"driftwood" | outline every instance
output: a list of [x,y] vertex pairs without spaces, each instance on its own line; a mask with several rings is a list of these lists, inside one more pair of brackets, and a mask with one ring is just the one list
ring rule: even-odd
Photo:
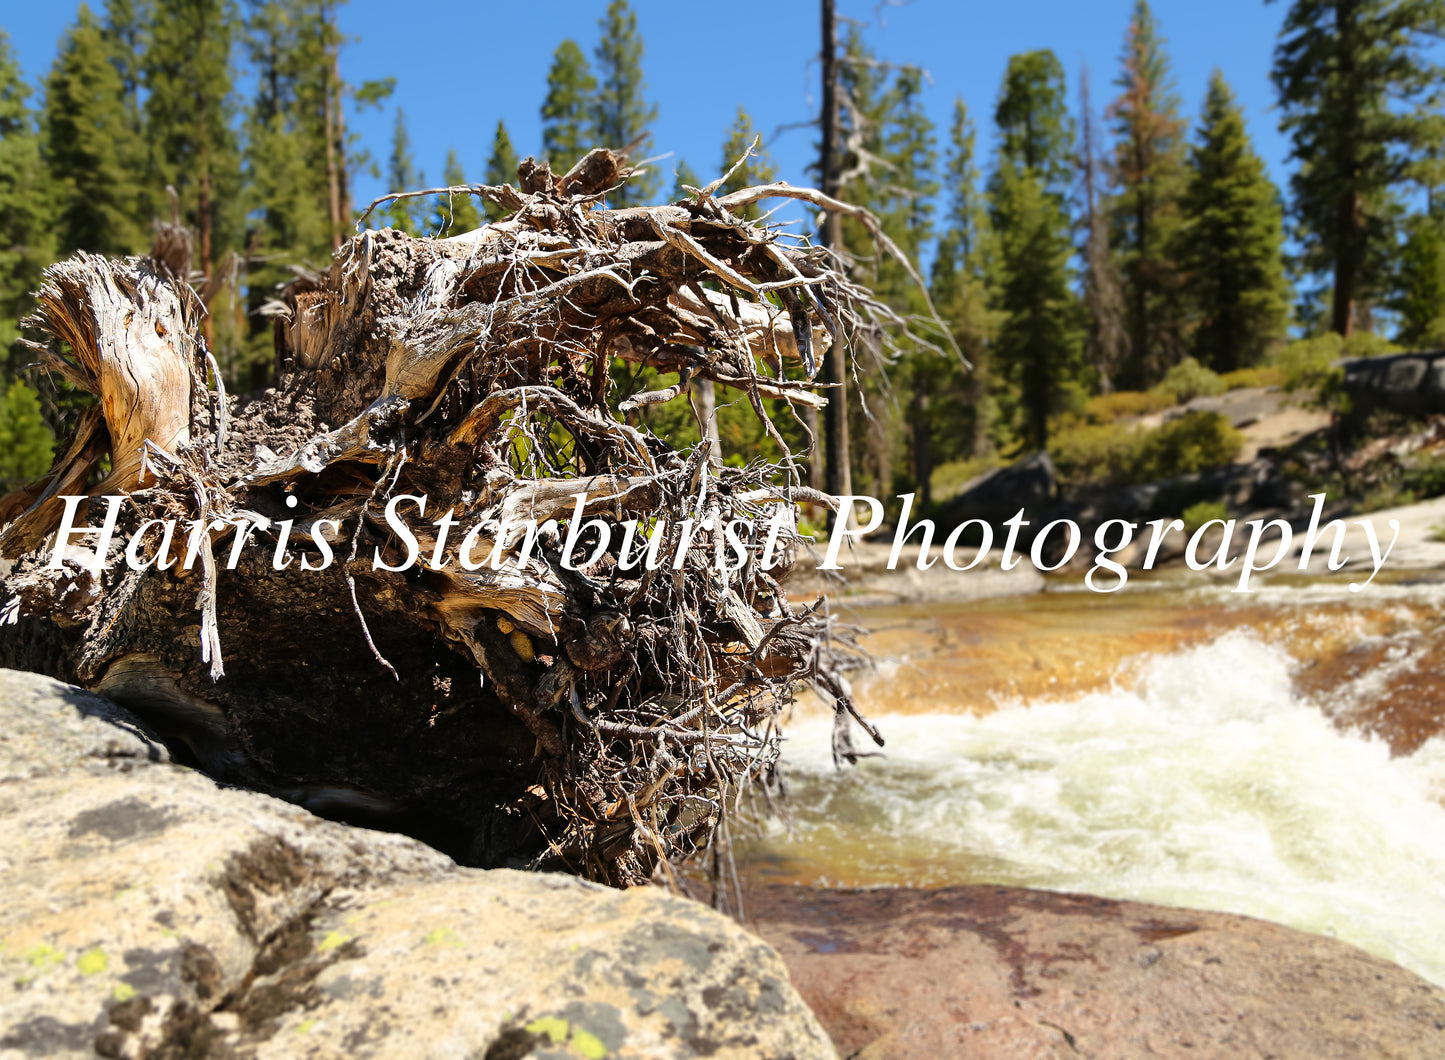
[[[799,682],[811,682],[838,704],[837,754],[848,759],[851,703],[826,608],[789,603],[781,583],[797,546],[791,502],[826,500],[801,487],[796,465],[713,468],[704,445],[681,453],[629,419],[632,408],[677,398],[689,376],[741,389],[786,453],[767,406],[825,404],[812,379],[824,349],[892,319],[816,250],[730,212],[768,193],[844,208],[785,185],[718,198],[710,187],[675,205],[608,211],[600,200],[627,173],[623,157],[599,150],[561,178],[528,159],[513,186],[450,189],[485,196],[513,212],[506,220],[445,240],[366,230],[339,249],[329,272],[301,275],[273,305],[279,386],[241,400],[225,396],[199,333],[205,306],[164,254],[120,261],[82,254],[48,269],[31,326],[47,338],[34,346],[49,371],[97,397],[44,479],[0,502],[0,553],[13,562],[0,595],[0,662],[72,680],[132,706],[198,765],[224,780],[266,790],[327,813],[414,832],[470,864],[558,868],[622,886],[647,879],[708,845],[745,787],[770,773],[779,752],[779,717]],[[616,407],[609,368],[620,359],[679,373],[679,382]],[[109,554],[96,556],[97,534],[56,544],[68,497],[85,494],[69,516],[98,528],[120,496]],[[654,571],[620,561],[628,521],[638,536],[655,529],[663,562]],[[740,569],[719,569],[736,518],[746,558]],[[763,534],[776,524],[781,562],[763,569]],[[158,569],[166,520],[177,527],[169,556],[191,559]],[[388,514],[416,538],[415,562]],[[608,527],[573,535],[579,515]]]

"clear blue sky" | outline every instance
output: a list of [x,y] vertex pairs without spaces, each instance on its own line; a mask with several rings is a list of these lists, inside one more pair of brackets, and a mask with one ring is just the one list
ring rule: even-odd
[[[342,10],[343,29],[359,39],[343,54],[344,73],[352,82],[394,75],[399,83],[392,103],[405,109],[418,165],[436,183],[449,146],[458,149],[469,179],[480,180],[497,119],[505,120],[520,154],[538,149],[539,112],[550,55],[562,38],[574,37],[590,55],[606,0],[554,0],[546,5],[410,1],[404,4],[354,0]],[[780,126],[805,120],[817,109],[818,5],[812,0],[735,0],[725,5],[632,0],[646,45],[644,67],[649,95],[661,105],[655,136],[658,152],[672,151],[706,178],[718,170],[721,142],[739,103],[746,107],[766,137]],[[932,76],[925,103],[937,123],[945,124],[953,97],[961,95],[976,117],[985,154],[990,150],[992,107],[1009,54],[1044,47],[1054,49],[1068,72],[1071,100],[1076,98],[1078,71],[1088,65],[1096,110],[1110,100],[1132,0],[917,0],[895,7],[839,0],[840,14],[866,22],[868,37],[881,59],[923,65]],[[1155,0],[1154,11],[1171,55],[1175,84],[1192,127],[1212,68],[1220,67],[1245,107],[1251,133],[1277,183],[1287,178],[1287,144],[1279,134],[1269,71],[1275,39],[1287,5],[1256,0]],[[31,81],[42,77],[76,5],[15,0],[0,18]],[[811,131],[795,129],[768,143],[784,179],[802,183],[814,150]],[[394,112],[366,114],[355,126],[378,159],[386,158]],[[357,183],[358,202],[386,190],[365,176]]]

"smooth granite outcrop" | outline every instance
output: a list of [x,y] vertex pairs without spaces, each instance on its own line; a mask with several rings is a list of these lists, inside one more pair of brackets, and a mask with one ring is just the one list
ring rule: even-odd
[[784,957],[795,983],[845,1056],[858,1060],[946,1057],[956,1060],[1139,1060],[1164,1057],[1197,1060],[1420,1060],[1445,1056],[1445,992],[1405,969],[1336,940],[1245,917],[1009,887],[973,886],[925,890],[821,891],[796,888],[770,888],[750,896],[757,929]]

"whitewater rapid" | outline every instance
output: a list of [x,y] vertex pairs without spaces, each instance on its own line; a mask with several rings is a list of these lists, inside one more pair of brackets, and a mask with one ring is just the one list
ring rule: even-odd
[[1245,914],[1340,938],[1445,984],[1445,737],[1434,737],[1411,755],[1392,758],[1384,741],[1335,726],[1322,708],[1292,692],[1289,656],[1246,632],[1231,632],[1204,646],[1146,659],[1128,684],[1067,699],[1009,703],[984,716],[940,713],[876,717],[887,738],[886,755],[837,772],[828,757],[827,721],[801,721],[789,727],[784,756],[793,812],[791,825],[769,822],[761,851],[804,882],[845,885],[1003,883]]

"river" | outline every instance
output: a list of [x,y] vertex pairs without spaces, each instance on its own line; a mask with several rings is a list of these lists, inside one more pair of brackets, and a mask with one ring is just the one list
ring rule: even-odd
[[1445,985],[1445,665],[1444,586],[1432,580],[1373,585],[1361,595],[1317,583],[1278,583],[1249,597],[1167,578],[1111,596],[1062,591],[994,601],[856,610],[850,617],[868,627],[878,670],[854,681],[862,708],[888,739],[884,755],[840,771],[830,763],[827,714],[816,704],[802,703],[787,730],[784,758],[789,794],[787,819],[767,819],[739,849],[750,881],[828,886],[926,886],[1002,883],[1246,914],[1341,938]]

